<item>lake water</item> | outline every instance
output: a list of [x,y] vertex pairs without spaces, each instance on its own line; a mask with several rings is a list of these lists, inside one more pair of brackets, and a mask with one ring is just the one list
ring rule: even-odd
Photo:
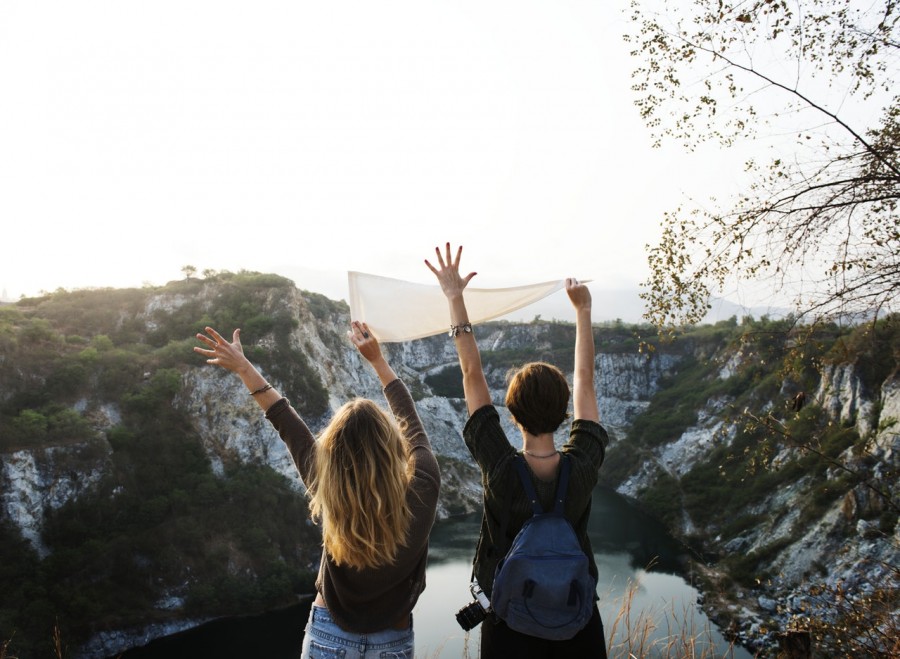
[[[695,657],[749,659],[753,656],[742,648],[732,648],[697,604],[698,592],[684,576],[684,551],[655,520],[644,515],[616,493],[600,488],[595,490],[589,531],[599,571],[599,606],[607,638],[615,644],[611,657],[629,657],[622,644],[630,632],[650,626],[642,650],[633,652],[638,657],[683,657],[684,652],[660,652],[672,639],[695,638],[695,646],[710,648],[708,653],[695,652]],[[478,659],[478,626],[467,636],[455,620],[456,611],[473,601],[468,588],[472,558],[480,524],[480,513],[438,522],[432,534],[426,588],[414,611],[417,659]],[[308,601],[282,610],[256,615],[217,620],[118,655],[123,659],[155,659],[181,657],[215,656],[219,659],[259,657],[270,659],[296,659],[309,605]],[[616,621],[627,598],[631,624]]]
[[[683,576],[685,551],[656,521],[643,514],[614,492],[599,488],[594,493],[589,531],[599,572],[598,603],[608,642],[622,643],[627,632],[625,620],[616,621],[627,598],[632,630],[645,628],[645,621],[652,627],[646,637],[643,656],[660,656],[670,640],[683,638],[683,629],[702,646],[710,647],[709,656],[748,659],[753,656],[742,648],[732,648],[698,605],[698,591]],[[466,635],[455,620],[456,611],[473,601],[468,589],[473,553],[480,526],[480,513],[440,522],[433,531],[426,588],[414,611],[417,656],[429,659],[478,658],[478,627]],[[627,656],[627,652],[621,651],[611,656]],[[670,657],[682,656],[677,652],[671,652]]]

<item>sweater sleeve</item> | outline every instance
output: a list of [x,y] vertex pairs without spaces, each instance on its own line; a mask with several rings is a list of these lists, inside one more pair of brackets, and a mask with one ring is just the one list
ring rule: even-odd
[[582,487],[577,489],[592,490],[597,483],[599,470],[605,458],[605,450],[609,440],[606,430],[599,423],[590,420],[576,419],[572,425],[569,439],[566,444],[562,447],[562,451],[573,458],[573,467],[572,480],[581,483]]
[[315,466],[315,440],[310,430],[302,419],[286,398],[282,398],[277,401],[267,410],[265,415],[286,445],[304,483],[308,485],[314,476]]
[[384,392],[391,410],[403,433],[404,438],[407,442],[414,464],[416,477],[429,479],[439,484],[440,480],[439,468],[428,438],[412,398],[405,384],[398,378],[389,383],[384,387]]
[[609,441],[607,431],[598,422],[576,418],[572,425],[569,439],[563,450],[570,453],[574,452],[584,454],[595,469],[599,469],[605,458],[605,450]]
[[463,436],[467,447],[479,466],[485,478],[492,479],[496,469],[516,453],[502,428],[498,411],[493,405],[486,405],[473,413],[467,421],[463,430]]

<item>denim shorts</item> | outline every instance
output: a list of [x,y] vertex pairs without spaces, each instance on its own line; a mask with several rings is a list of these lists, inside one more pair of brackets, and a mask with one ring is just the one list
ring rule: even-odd
[[412,659],[414,655],[414,637],[411,614],[409,628],[404,630],[389,629],[377,632],[365,634],[344,631],[334,622],[326,608],[314,605],[311,609],[303,640],[302,659]]

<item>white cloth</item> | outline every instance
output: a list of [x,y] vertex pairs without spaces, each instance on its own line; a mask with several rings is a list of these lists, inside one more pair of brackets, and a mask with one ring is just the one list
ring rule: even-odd
[[[351,319],[366,323],[380,342],[400,342],[435,335],[449,330],[450,318],[448,302],[439,285],[426,285],[364,273],[349,271],[348,276]],[[476,323],[494,319],[531,304],[565,287],[565,279],[522,286],[490,289],[465,288],[465,299],[470,322]]]

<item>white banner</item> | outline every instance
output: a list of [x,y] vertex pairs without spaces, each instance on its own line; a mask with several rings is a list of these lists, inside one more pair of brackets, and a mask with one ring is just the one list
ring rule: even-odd
[[[435,335],[449,330],[450,318],[448,302],[439,285],[426,285],[364,273],[349,271],[348,278],[351,319],[366,323],[380,342],[401,342]],[[505,288],[483,289],[466,287],[465,299],[470,323],[476,323],[494,319],[529,305],[565,288],[565,279],[528,285]]]

